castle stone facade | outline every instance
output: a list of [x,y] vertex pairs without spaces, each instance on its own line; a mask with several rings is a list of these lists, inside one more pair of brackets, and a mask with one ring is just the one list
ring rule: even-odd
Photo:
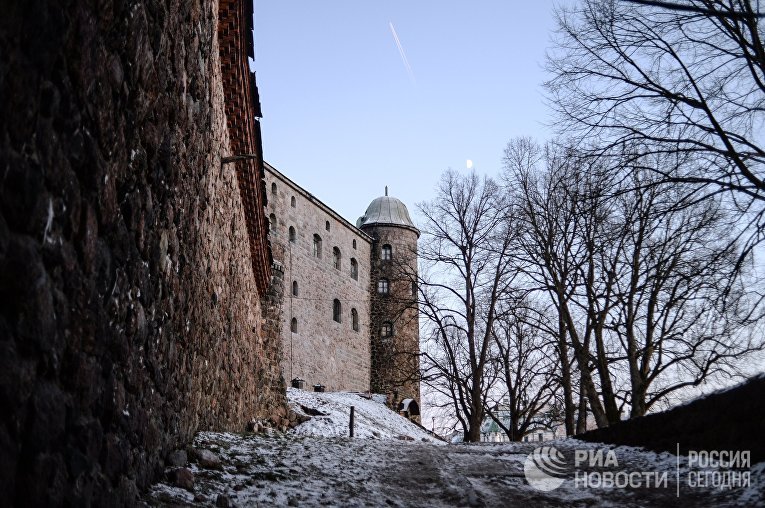
[[284,269],[284,293],[282,327],[283,355],[282,368],[285,379],[302,379],[309,390],[314,385],[323,385],[328,390],[371,391],[390,394],[392,403],[411,398],[419,402],[419,326],[415,292],[418,229],[413,224],[403,203],[387,195],[374,200],[355,226],[270,165],[266,164],[266,185],[269,196],[268,210],[271,226],[270,238],[275,259]]
[[[281,271],[272,269],[267,234],[257,86],[248,64],[253,55],[253,3],[230,0],[187,2],[78,2],[67,0],[28,7],[15,2],[5,6],[0,27],[0,167],[0,378],[0,489],[3,506],[136,506],[139,493],[162,475],[168,453],[189,443],[197,430],[244,431],[251,419],[272,417],[282,427],[287,409],[279,365],[281,353]],[[255,154],[257,158],[234,158],[243,154]]]

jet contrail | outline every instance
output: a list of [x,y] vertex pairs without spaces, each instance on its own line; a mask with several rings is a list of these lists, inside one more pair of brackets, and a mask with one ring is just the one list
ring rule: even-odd
[[401,43],[393,25],[389,20],[389,26],[395,42],[401,57],[404,65],[410,78],[414,84],[416,84],[416,80]]

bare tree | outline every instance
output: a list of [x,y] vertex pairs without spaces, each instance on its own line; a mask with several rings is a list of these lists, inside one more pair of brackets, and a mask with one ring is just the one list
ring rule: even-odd
[[515,140],[508,145],[505,158],[506,172],[505,177],[518,205],[518,216],[523,234],[519,237],[515,253],[535,289],[548,296],[559,317],[558,345],[565,401],[567,432],[572,432],[574,408],[572,389],[573,377],[568,359],[570,348],[579,370],[580,387],[600,428],[620,419],[612,384],[602,323],[608,312],[613,288],[613,277],[601,279],[595,265],[602,260],[607,236],[603,231],[606,224],[599,207],[603,197],[598,192],[606,186],[598,184],[595,174],[576,165],[580,160],[565,151],[550,146],[541,148],[529,140]]
[[618,0],[584,0],[558,12],[557,44],[548,57],[548,67],[554,76],[546,85],[562,131],[588,140],[595,152],[602,154],[628,145],[641,147],[641,153],[668,154],[688,163],[653,168],[665,183],[682,183],[688,192],[684,199],[690,202],[724,193],[746,223],[738,229],[744,239],[738,267],[765,233],[765,142],[761,134],[765,114],[765,54],[759,16],[750,0],[688,0],[680,2],[630,2]]
[[[739,254],[730,239],[730,223],[718,202],[709,199],[690,207],[676,207],[683,192],[682,188],[649,185],[656,173],[643,170],[647,162],[630,172],[630,192],[616,195],[617,215],[624,228],[624,240],[613,254],[616,260],[618,302],[610,316],[609,331],[617,337],[628,364],[630,384],[629,402],[632,416],[641,416],[656,403],[662,401],[674,391],[690,386],[696,386],[715,375],[736,376],[738,365],[748,354],[761,348],[763,341],[753,341],[746,333],[749,299],[739,280],[736,290],[729,291],[730,283],[728,276]],[[663,164],[662,157],[652,164]]]
[[475,172],[463,176],[450,170],[443,175],[433,201],[418,205],[424,220],[420,256],[422,266],[420,270],[419,301],[421,312],[427,321],[422,348],[423,381],[434,390],[448,398],[463,429],[465,442],[480,441],[480,428],[485,416],[486,398],[495,378],[492,368],[492,334],[500,307],[499,302],[509,291],[514,272],[509,258],[512,230],[509,206],[498,184],[490,178],[480,178]]
[[505,311],[500,312],[494,328],[493,335],[497,350],[496,354],[497,390],[493,393],[495,401],[488,401],[486,412],[506,434],[511,441],[520,441],[529,429],[540,427],[551,427],[556,423],[550,420],[554,410],[559,381],[555,338],[536,325],[541,310],[530,308],[529,302],[521,301],[504,301]]
[[[669,157],[645,156],[626,160],[621,174],[603,170],[599,163],[568,149],[549,147],[543,150],[527,142],[510,142],[506,164],[524,230],[518,250],[525,273],[533,284],[529,288],[548,295],[560,317],[561,339],[571,347],[580,378],[580,394],[584,395],[599,428],[619,421],[626,407],[632,416],[639,416],[677,390],[700,384],[717,375],[735,375],[747,355],[762,348],[762,340],[753,340],[746,327],[753,303],[742,281],[732,285],[727,278],[740,254],[731,238],[731,224],[718,201],[709,199],[692,205],[681,203],[686,191],[680,187],[654,185],[656,172],[646,168],[670,165]],[[522,151],[533,150],[543,157],[531,158]]]

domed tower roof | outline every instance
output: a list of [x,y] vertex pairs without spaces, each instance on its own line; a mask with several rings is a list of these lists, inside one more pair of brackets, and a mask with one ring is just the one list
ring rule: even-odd
[[362,229],[368,226],[398,226],[413,230],[419,235],[419,231],[414,224],[409,215],[406,205],[398,199],[387,195],[387,186],[386,188],[386,195],[374,199],[367,208],[365,214],[358,219],[356,224],[358,228]]

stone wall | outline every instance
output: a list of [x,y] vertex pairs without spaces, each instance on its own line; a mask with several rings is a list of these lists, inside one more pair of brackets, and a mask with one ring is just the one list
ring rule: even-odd
[[650,414],[577,435],[577,439],[592,442],[641,447],[658,452],[677,453],[678,446],[681,454],[687,457],[689,451],[711,451],[750,452],[752,465],[765,460],[765,439],[761,436],[765,425],[765,376],[761,375],[735,387],[709,395],[663,412]]
[[[410,397],[420,403],[419,362],[419,314],[413,285],[416,281],[417,267],[417,233],[408,227],[380,226],[363,226],[364,231],[373,237],[371,283],[373,288],[371,312],[372,371],[371,376],[371,390],[377,393],[391,393],[396,402]],[[380,294],[377,290],[378,282],[382,277],[389,281],[389,295]],[[391,322],[393,326],[393,337],[381,337],[381,329],[384,322]],[[381,250],[384,245],[391,245],[393,259],[387,260],[381,259]]]
[[[268,211],[277,219],[270,236],[275,258],[284,266],[285,296],[283,306],[282,334],[284,354],[282,366],[285,379],[302,378],[308,390],[315,384],[323,384],[329,391],[346,390],[365,391],[369,389],[370,363],[369,321],[370,303],[370,239],[322,203],[272,167],[266,166],[266,186],[269,197]],[[322,245],[321,257],[313,256],[313,234],[320,234]],[[333,299],[339,299],[341,303],[341,323],[333,320]],[[358,279],[351,278],[350,270],[351,257],[358,262]],[[359,318],[359,330],[353,330],[351,320],[352,308],[357,311]],[[333,247],[339,248],[341,257],[339,270],[333,264]],[[295,227],[295,242],[289,242],[289,227]],[[291,322],[294,317],[297,321],[297,333],[291,332]],[[292,282],[298,283],[298,296],[292,294]]]
[[95,504],[100,505],[134,504],[136,493],[160,473],[167,452],[188,442],[197,429],[242,430],[252,417],[267,417],[285,402],[277,364],[280,342],[263,334],[263,318],[279,310],[262,306],[258,281],[267,277],[268,267],[252,259],[269,259],[261,241],[252,251],[252,234],[264,236],[262,225],[254,221],[249,231],[235,165],[221,165],[221,157],[231,155],[217,42],[218,3],[210,1],[67,2],[16,2],[6,6],[0,20],[0,213],[0,451],[0,489],[8,501],[21,505]]

